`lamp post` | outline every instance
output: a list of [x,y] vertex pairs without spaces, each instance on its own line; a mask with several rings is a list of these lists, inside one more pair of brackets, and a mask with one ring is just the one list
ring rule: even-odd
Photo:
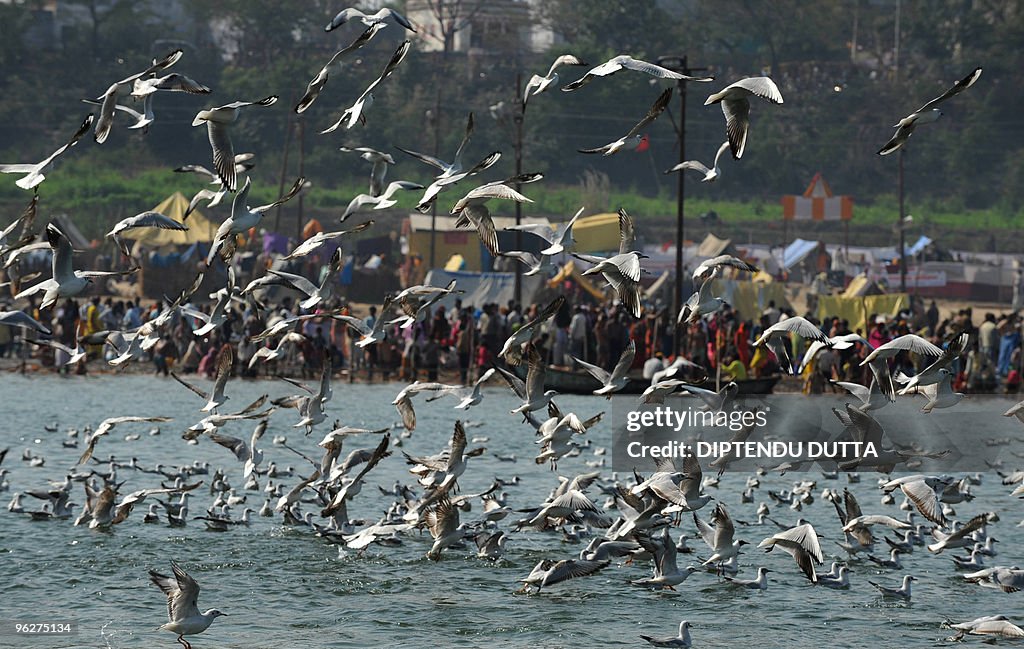
[[900,273],[900,288],[901,292],[906,293],[906,264],[905,243],[904,178],[904,157],[905,147],[901,147],[898,152],[899,156],[898,161],[898,193],[899,213],[898,217],[899,245]]
[[[490,116],[505,128],[511,126],[513,138],[515,173],[516,178],[522,175],[522,165],[524,106],[521,89],[521,73],[517,73],[515,81],[515,96],[511,106],[503,101],[489,107]],[[516,303],[522,305],[522,265],[516,262],[515,268],[514,299]],[[522,207],[519,202],[515,202],[515,224],[520,226],[522,218]],[[515,236],[515,246],[517,250],[522,250],[522,232],[516,229]],[[522,183],[516,182],[513,186],[517,192],[522,192]]]
[[[685,196],[684,174],[680,172],[677,176],[677,212],[676,235],[675,284],[673,295],[673,316],[679,312],[682,302],[683,263]],[[679,123],[676,128],[679,145],[679,162],[685,162],[686,88],[686,83],[684,79],[677,80],[680,100],[680,112]],[[656,61],[658,65],[690,77],[696,72],[706,71],[707,68],[689,68],[687,55],[681,56],[667,56],[659,57]],[[678,354],[682,340],[680,329],[677,325],[674,329],[673,344],[674,351]]]

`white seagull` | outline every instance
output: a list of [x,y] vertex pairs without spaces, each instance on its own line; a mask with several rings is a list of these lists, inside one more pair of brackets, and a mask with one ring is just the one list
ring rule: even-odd
[[920,108],[901,120],[895,125],[896,131],[892,138],[876,153],[880,155],[887,155],[901,148],[914,131],[917,125],[935,122],[943,114],[935,107],[940,103],[962,92],[971,86],[981,77],[982,67],[977,67],[938,97],[928,102]]
[[372,14],[366,14],[355,8],[347,8],[339,12],[325,27],[325,31],[329,32],[343,25],[351,20],[357,20],[367,26],[380,25],[385,26],[389,18],[396,24],[414,33],[416,30],[407,18],[395,10],[385,7]]
[[573,360],[581,366],[603,385],[594,391],[594,395],[604,395],[610,399],[612,394],[626,387],[630,381],[628,373],[632,366],[636,351],[635,341],[631,340],[629,344],[610,373],[602,368],[584,361],[578,358],[570,356]]
[[344,223],[349,217],[366,207],[371,206],[373,210],[380,210],[389,208],[397,204],[397,200],[392,197],[400,190],[409,190],[424,189],[423,185],[414,182],[404,181],[394,181],[389,184],[384,192],[378,196],[370,194],[359,194],[353,198],[340,218],[340,222]]
[[52,278],[39,283],[15,295],[15,300],[41,292],[45,293],[40,308],[44,309],[56,303],[59,298],[74,297],[80,294],[96,279],[124,275],[124,271],[87,271],[75,270],[73,266],[73,249],[69,239],[51,222],[46,229],[47,240],[52,250]]
[[365,124],[366,119],[363,111],[373,103],[372,91],[393,72],[404,59],[412,44],[406,39],[396,50],[379,77],[374,80],[362,93],[351,106],[347,108],[336,122],[320,133],[324,134],[332,132],[343,126],[347,130],[352,128],[358,122]]
[[198,608],[197,601],[200,590],[199,584],[177,564],[172,561],[173,578],[164,575],[152,570],[149,571],[150,580],[163,591],[167,597],[168,615],[168,622],[158,628],[178,634],[177,641],[186,649],[191,649],[191,644],[182,636],[199,634],[207,629],[216,618],[227,614],[217,609],[209,609],[201,614]]
[[666,174],[672,173],[677,171],[690,170],[696,171],[704,175],[700,182],[715,182],[720,176],[721,170],[719,165],[719,161],[723,153],[730,148],[729,142],[725,140],[719,148],[714,159],[713,167],[709,168],[701,162],[696,160],[692,160],[681,162],[664,172]]
[[520,203],[533,201],[508,185],[535,181],[541,178],[541,174],[526,174],[521,176],[484,184],[473,189],[453,206],[451,214],[458,216],[455,226],[461,228],[472,225],[476,230],[481,241],[492,255],[497,255],[499,252],[497,235],[492,218],[486,204],[491,199],[511,200]]
[[553,256],[564,251],[566,245],[572,245],[573,241],[572,228],[585,209],[581,207],[569,222],[556,225],[554,230],[543,224],[523,224],[505,228],[505,230],[527,232],[538,236],[550,245],[539,252],[543,256]]
[[25,174],[14,183],[22,189],[33,189],[46,179],[41,171],[69,148],[74,146],[92,126],[94,119],[93,114],[89,114],[71,139],[40,162],[33,164],[0,164],[0,173]]
[[232,192],[236,191],[237,182],[235,156],[230,136],[230,126],[238,120],[239,109],[251,106],[271,106],[279,99],[275,94],[254,102],[238,101],[214,108],[199,111],[192,122],[193,127],[199,126],[205,123],[208,130],[208,137],[212,148],[214,169],[226,189]]
[[572,54],[565,54],[556,58],[549,69],[546,76],[533,75],[527,83],[523,95],[522,103],[524,112],[530,96],[536,96],[546,91],[549,87],[558,83],[559,77],[555,70],[562,65],[566,65],[581,66],[587,64]]
[[294,111],[300,115],[315,102],[328,80],[329,74],[337,70],[341,67],[339,63],[343,58],[364,46],[373,38],[378,31],[387,25],[382,22],[376,22],[372,24],[349,45],[335,53],[311,81],[307,84],[307,88],[303,96],[295,106]]
[[711,94],[706,100],[704,105],[720,103],[726,119],[726,128],[728,140],[733,158],[739,160],[744,153],[749,127],[750,96],[756,96],[775,104],[783,104],[783,98],[776,84],[768,77],[753,77],[740,80],[728,86],[720,92]]
[[600,153],[604,156],[614,155],[629,143],[635,148],[642,138],[641,130],[658,118],[668,105],[671,99],[673,90],[670,86],[658,97],[642,120],[635,125],[627,134],[612,142],[600,147],[589,149],[579,149],[579,153],[590,154]]
[[244,233],[258,225],[267,211],[290,200],[299,193],[305,184],[305,178],[299,177],[287,193],[272,203],[252,208],[246,204],[251,186],[251,179],[247,177],[243,188],[235,196],[232,203],[231,216],[219,225],[206,260],[207,267],[211,264],[215,258],[236,235]]
[[677,636],[651,636],[640,634],[640,637],[653,646],[660,647],[673,647],[685,649],[691,647],[692,642],[689,629],[691,624],[684,619],[680,624]]
[[714,81],[714,77],[694,77],[685,75],[651,63],[634,58],[628,55],[618,55],[588,71],[582,78],[565,85],[560,90],[565,91],[571,91],[577,89],[590,82],[595,78],[609,76],[623,69],[641,72],[658,78],[667,79],[704,82]]

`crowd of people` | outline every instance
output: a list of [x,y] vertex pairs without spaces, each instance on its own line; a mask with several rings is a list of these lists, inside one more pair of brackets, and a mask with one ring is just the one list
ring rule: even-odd
[[[276,360],[251,362],[261,346],[277,348],[280,337],[255,343],[251,338],[283,319],[304,313],[292,295],[283,295],[263,313],[242,300],[231,305],[224,323],[203,337],[193,334],[204,323],[185,314],[171,319],[158,343],[135,360],[151,364],[152,372],[215,375],[217,354],[224,345],[232,345],[239,375],[247,377],[283,375],[317,377],[326,358],[334,371],[367,380],[437,380],[441,374],[467,384],[497,361],[503,343],[521,324],[531,321],[555,293],[525,307],[513,302],[469,305],[456,298],[450,307],[437,306],[409,327],[385,324],[386,340],[364,347],[355,345],[360,336],[333,315],[357,315],[371,329],[379,318],[395,319],[395,315],[333,298],[314,309],[315,317],[296,322],[289,330],[302,335],[289,337]],[[893,317],[871,313],[866,331],[852,331],[848,321],[835,317],[819,320],[811,314],[803,314],[829,336],[859,333],[873,348],[906,333],[917,333],[941,346],[961,332],[970,333],[970,351],[955,366],[955,390],[977,392],[1018,391],[1021,381],[1021,327],[1017,313],[986,313],[979,318],[969,307],[942,319],[935,301],[927,307],[917,298],[912,307]],[[568,283],[557,291],[568,299],[542,329],[534,344],[551,366],[573,370],[577,358],[611,370],[631,341],[635,344],[634,371],[646,379],[674,360],[675,320],[668,308],[653,308],[636,320],[615,303],[597,303]],[[42,312],[31,302],[24,310],[53,329],[52,339],[73,351],[81,341],[87,359],[67,366],[68,350],[35,344],[43,335],[15,328],[0,327],[0,358],[34,359],[61,372],[85,372],[90,361],[115,359],[126,349],[126,335],[158,316],[164,306],[160,301],[90,297],[82,300],[64,300]],[[680,330],[683,357],[706,369],[705,375],[742,381],[787,372],[766,348],[753,346],[762,330],[796,313],[791,308],[770,302],[757,319],[744,318],[728,305],[712,316]],[[868,368],[860,364],[871,348],[860,343],[843,350],[824,349],[802,364],[806,342],[796,335],[790,342],[791,357],[802,370],[803,391],[810,393],[835,390],[834,381],[871,382]],[[893,361],[894,369],[913,375],[922,359],[901,353]],[[700,372],[690,372],[689,379],[700,380]],[[197,310],[209,310],[210,305],[194,305]]]

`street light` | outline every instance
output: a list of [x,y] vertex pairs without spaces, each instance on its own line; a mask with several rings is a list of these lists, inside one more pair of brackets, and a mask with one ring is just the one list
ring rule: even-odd
[[[521,89],[521,73],[516,73],[514,102],[512,108],[502,100],[490,107],[490,115],[501,124],[506,125],[511,120],[514,130],[514,151],[515,175],[518,179],[522,174],[522,153],[524,106]],[[515,267],[514,300],[522,309],[522,265],[516,262]],[[515,225],[520,226],[522,217],[522,207],[520,202],[515,201]],[[522,250],[522,231],[517,229],[515,233],[516,240],[515,245],[516,250]],[[514,187],[517,192],[522,192],[521,183],[517,182]]]
[[[684,174],[680,172],[677,176],[677,213],[675,273],[676,277],[673,295],[673,314],[678,313],[681,307],[682,297],[681,293],[683,280],[684,215],[685,209]],[[673,119],[673,125],[676,129],[679,145],[679,163],[685,162],[686,87],[686,81],[680,78],[677,82],[680,99],[680,114],[679,123],[677,128]],[[696,72],[706,71],[708,68],[692,68],[688,66],[687,55],[680,56],[667,56],[659,57],[656,62],[659,66],[669,69],[687,76],[691,76]],[[674,330],[673,345],[675,353],[679,353],[681,341],[680,327],[676,326]]]

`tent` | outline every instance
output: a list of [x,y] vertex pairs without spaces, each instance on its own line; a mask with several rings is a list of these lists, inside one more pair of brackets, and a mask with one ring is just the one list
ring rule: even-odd
[[797,238],[785,248],[783,255],[783,267],[788,270],[799,264],[802,261],[812,252],[818,249],[819,245],[819,241],[810,241]]
[[[458,289],[465,293],[444,295],[431,309],[443,306],[447,310],[452,309],[457,298],[465,305],[480,308],[486,303],[506,304],[514,298],[515,273],[484,273],[469,271],[451,271],[434,269],[429,271],[424,280],[425,285],[439,287],[445,286],[452,280],[456,280]],[[542,279],[537,276],[523,276],[522,281],[522,294],[524,303],[529,304],[541,285]]]
[[865,274],[862,273],[854,277],[841,296],[845,298],[858,297],[883,294],[883,292],[877,283],[867,278]]
[[909,296],[904,293],[892,293],[888,294],[856,297],[830,296],[822,296],[818,297],[817,314],[818,319],[835,316],[848,321],[851,330],[859,331],[865,336],[868,330],[867,318],[872,314],[880,314],[890,316],[896,316],[900,311],[909,307]]
[[698,248],[697,253],[697,257],[708,258],[716,257],[723,254],[729,254],[736,255],[737,252],[730,239],[722,239],[710,233],[703,240]]
[[762,281],[723,279],[713,279],[713,294],[723,298],[739,315],[742,319],[757,322],[770,302],[774,301],[777,307],[790,307],[783,284],[772,281]]
[[570,260],[564,264],[559,272],[547,282],[549,288],[555,288],[562,282],[571,279],[576,282],[579,286],[596,299],[603,300],[606,296],[603,290],[594,285],[589,278],[584,276],[574,261]]
[[[134,240],[143,245],[152,248],[156,248],[173,245],[189,245],[199,242],[210,242],[214,239],[218,226],[196,210],[191,213],[186,224],[189,229],[185,231],[167,230],[155,228],[141,228],[127,231],[122,235],[126,239]],[[176,192],[152,209],[181,223],[189,204],[188,199],[180,192]]]
[[618,251],[620,239],[619,218],[618,213],[603,213],[578,219],[573,227],[573,237],[576,243],[574,248],[577,252],[588,253]]

